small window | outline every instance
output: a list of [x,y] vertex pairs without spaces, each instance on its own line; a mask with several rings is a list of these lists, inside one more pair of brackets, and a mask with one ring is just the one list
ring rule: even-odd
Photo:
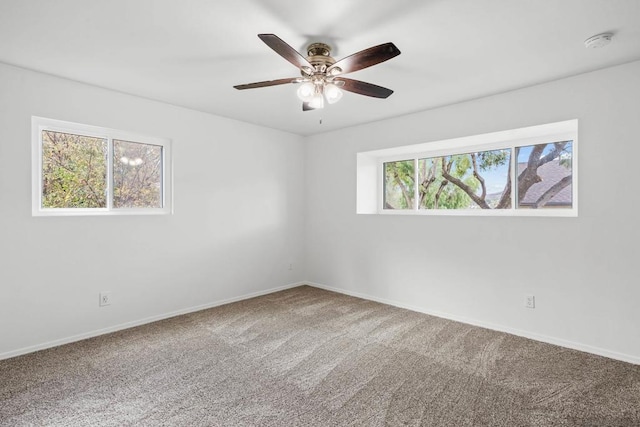
[[418,160],[420,189],[419,196],[419,209],[504,209],[510,207],[509,180],[510,150],[501,149],[422,159]]
[[134,135],[126,132],[42,118],[33,117],[34,172],[33,177],[33,215],[147,214],[170,213],[170,164],[168,160],[170,145],[168,140]]
[[113,202],[114,208],[162,208],[162,146],[128,141],[114,140],[113,145],[114,154],[113,171],[113,185],[114,191]]
[[414,205],[414,160],[408,160],[406,161],[397,161],[384,163],[384,209],[413,209]]
[[522,209],[558,208],[565,209],[573,208],[572,185],[573,179],[572,162],[573,154],[572,141],[560,141],[557,142],[520,147],[516,148],[517,158],[517,208]]
[[42,130],[42,208],[48,209],[107,208],[107,139],[89,136],[49,130]]
[[357,212],[363,214],[476,215],[577,216],[577,119],[568,121],[453,139],[358,153],[357,158]]

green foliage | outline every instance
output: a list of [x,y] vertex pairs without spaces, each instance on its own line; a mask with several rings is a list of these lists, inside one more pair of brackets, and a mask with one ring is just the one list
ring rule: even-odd
[[[446,166],[451,160],[451,174],[457,178],[463,179],[471,185],[477,185],[467,176],[467,171],[471,165],[469,156],[464,155],[459,156],[430,158],[431,159],[420,159],[419,164],[421,173],[420,182],[422,183],[420,189],[421,208],[432,209],[457,209],[469,207],[472,202],[469,196],[457,186],[442,177],[442,165],[443,159]],[[432,178],[426,182],[424,181],[427,176]]]
[[493,150],[489,151],[485,151],[477,153],[479,161],[479,170],[484,171],[490,170],[499,166],[506,164],[509,160],[510,150]]
[[[457,178],[463,178],[468,172],[472,165],[471,160],[471,155],[458,155],[456,156],[452,156],[453,164],[453,175]],[[447,159],[445,156],[445,163]]]
[[414,189],[414,160],[408,160],[406,161],[398,161],[385,163],[384,168],[385,192],[385,207],[389,209],[410,209],[413,207]]
[[106,158],[107,144],[105,139],[48,131],[43,131],[43,183],[42,206],[46,208],[106,208],[106,180],[107,162]]
[[[448,156],[419,159],[417,175],[418,195],[418,204],[421,209],[471,209],[475,208],[494,209],[505,209],[510,207],[511,176],[507,172],[510,168],[511,149],[499,149]],[[559,141],[551,143],[517,148],[516,153],[525,148],[528,159],[524,164],[522,159],[517,174],[517,192],[520,202],[530,188],[543,180],[539,175],[539,169],[553,160],[571,171],[572,165],[572,141]],[[404,209],[413,208],[413,203],[416,174],[413,160],[385,163],[385,208]],[[545,192],[533,202],[527,202],[536,208],[544,206],[563,189],[571,185],[571,176],[550,183],[547,173]],[[522,164],[527,166],[522,170]]]
[[[106,139],[44,130],[42,135],[43,183],[42,208],[107,208],[107,185],[108,143]],[[162,207],[162,146],[113,140],[114,153],[113,168],[113,208],[139,208]]]
[[[503,165],[509,161],[509,150],[488,151],[427,159],[421,159],[429,170],[428,174],[425,168],[421,166],[421,170],[425,171],[424,176],[430,175],[431,179],[427,182],[421,177],[421,207],[428,209],[463,209],[477,207],[475,201],[469,196],[468,192],[480,197],[481,191],[480,171],[488,171]],[[443,176],[443,162],[452,177],[460,181],[461,185],[446,180]],[[474,173],[473,158],[475,154],[478,170],[478,177]]]

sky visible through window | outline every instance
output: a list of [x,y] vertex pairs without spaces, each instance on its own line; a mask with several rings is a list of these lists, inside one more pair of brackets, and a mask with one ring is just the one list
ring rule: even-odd
[[486,186],[488,194],[500,193],[504,190],[508,177],[508,164],[504,163],[506,164],[496,166],[481,173],[485,181]]

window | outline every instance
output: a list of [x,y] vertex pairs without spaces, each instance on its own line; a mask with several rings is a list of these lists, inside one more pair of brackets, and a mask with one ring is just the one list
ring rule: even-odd
[[170,142],[165,139],[141,136],[115,130],[48,119],[32,117],[33,145],[33,205],[32,210],[34,215],[155,214],[170,213]]
[[113,170],[113,208],[162,208],[162,146],[129,141],[113,140],[114,163]]
[[478,208],[493,209],[503,209],[509,207],[509,198],[504,198],[505,193],[508,197],[508,189],[510,154],[509,150],[500,149],[430,158],[418,159],[420,173],[418,178],[420,183],[419,204],[419,209],[474,209]]
[[414,205],[414,179],[415,169],[413,160],[404,160],[384,163],[384,209],[412,209]]
[[451,140],[358,153],[358,213],[405,214],[470,215],[577,216],[576,154],[577,142],[577,120]]
[[519,147],[515,149],[517,161],[517,185],[515,190],[518,209],[529,208],[535,209],[542,208],[559,208],[570,209],[573,205],[572,189],[573,179],[572,167],[573,159],[573,141],[569,140],[536,145]]

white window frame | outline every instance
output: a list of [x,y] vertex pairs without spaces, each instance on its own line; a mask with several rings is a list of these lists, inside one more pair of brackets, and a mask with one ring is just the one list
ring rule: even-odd
[[[459,138],[358,153],[357,158],[357,214],[402,215],[477,216],[526,216],[549,217],[578,217],[578,123],[577,119],[568,121]],[[417,205],[419,186],[414,185],[414,205],[412,209],[384,209],[384,164],[388,162],[413,160],[415,173],[418,174],[417,163],[419,159],[470,153],[498,149],[511,149],[511,195],[512,201],[510,209],[419,209]],[[517,160],[514,150],[519,147],[555,142],[572,140],[572,208],[540,209],[518,208],[515,199]]]
[[[166,138],[152,137],[125,131],[58,120],[40,117],[32,116],[32,216],[82,216],[105,215],[163,215],[172,214],[172,183],[171,140]],[[49,131],[82,135],[106,139],[108,144],[107,169],[107,208],[42,208],[43,161],[42,138],[43,131]],[[112,207],[113,199],[113,140],[120,140],[130,142],[160,146],[162,147],[162,171],[161,186],[162,208],[116,208]]]

